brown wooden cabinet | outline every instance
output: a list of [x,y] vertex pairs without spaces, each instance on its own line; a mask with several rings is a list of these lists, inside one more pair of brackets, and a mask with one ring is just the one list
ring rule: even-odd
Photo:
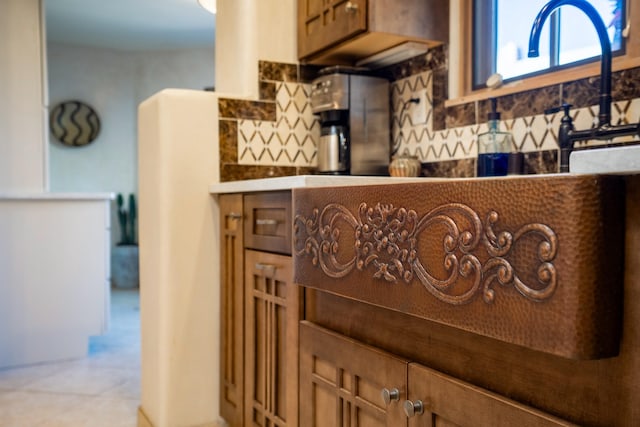
[[221,326],[221,391],[220,396],[221,414],[231,426],[297,426],[298,356],[299,288],[292,283],[290,192],[220,195],[221,244]]
[[[370,295],[347,293],[351,287],[365,284],[360,273],[341,271],[352,262],[336,246],[305,239],[299,242],[299,230],[320,230],[324,235],[352,237],[361,231],[330,230],[321,219],[333,218],[331,224],[355,222],[343,207],[347,201],[389,202],[390,194],[413,201],[425,194],[434,199],[435,190],[413,193],[411,188],[372,186],[376,197],[363,197],[355,189],[319,188],[315,190],[338,215],[334,218],[320,209],[306,221],[290,223],[292,215],[313,211],[299,208],[306,190],[295,190],[293,207],[289,191],[220,196],[222,229],[223,334],[222,339],[222,413],[231,426],[257,425],[284,426],[437,426],[539,426],[582,425],[628,427],[639,425],[640,417],[640,305],[636,304],[640,289],[640,176],[625,180],[625,224],[623,332],[618,356],[594,360],[570,359],[502,341],[431,320],[410,310],[412,304],[428,310],[422,299],[410,298],[407,303],[388,308],[398,289],[408,289],[405,283],[390,284],[381,280],[369,286]],[[288,251],[294,252],[293,265],[299,277],[292,287],[291,257]],[[311,272],[325,268],[332,279]],[[405,404],[417,414],[409,418],[404,411]],[[367,210],[359,210],[368,220],[377,221]],[[287,233],[292,231],[296,238],[292,247]],[[387,406],[382,398],[384,388],[390,401]],[[464,194],[467,181],[456,184]],[[493,185],[491,181],[482,181],[472,185]],[[313,202],[310,206],[320,208],[326,204]],[[325,286],[335,280],[334,287]]]
[[407,361],[344,336],[319,327],[309,322],[302,322],[300,328],[300,425],[311,427],[390,427],[399,425],[397,420],[406,420],[397,401],[386,407],[381,397],[381,392],[385,387],[390,392],[395,389],[399,398],[406,398]]
[[529,426],[533,427],[574,425],[498,395],[373,347],[307,322],[302,322],[300,329],[300,426],[373,427],[405,426],[412,427],[470,427]]
[[449,0],[298,0],[298,56],[304,62],[323,64],[350,63],[408,41],[422,42],[431,45],[440,44],[448,40]]

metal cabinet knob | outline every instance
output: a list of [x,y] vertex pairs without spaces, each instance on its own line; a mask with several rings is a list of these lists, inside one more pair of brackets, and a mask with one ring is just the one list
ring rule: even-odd
[[406,400],[403,405],[406,416],[410,418],[423,413],[424,411],[424,405],[422,401],[420,400],[414,401],[416,402],[411,402],[410,400]]
[[381,391],[381,395],[384,402],[387,406],[393,401],[399,401],[400,399],[400,393],[398,389],[396,388],[389,389],[385,388],[384,387]]
[[236,220],[242,219],[242,214],[234,212],[231,212],[226,215],[227,219],[228,218]]
[[348,13],[355,13],[358,9],[359,8],[358,4],[348,1],[345,6],[345,11]]

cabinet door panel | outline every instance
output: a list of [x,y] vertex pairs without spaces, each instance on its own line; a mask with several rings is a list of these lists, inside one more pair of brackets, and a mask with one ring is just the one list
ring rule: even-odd
[[[406,398],[406,361],[343,336],[306,322],[301,322],[300,331],[300,425],[308,427],[381,427],[406,425],[406,418],[402,411],[401,401]],[[381,396],[381,389],[386,388],[397,388],[400,394],[399,399],[385,406]]]
[[238,194],[231,194],[219,196],[220,214],[221,246],[221,314],[220,409],[222,417],[232,426],[241,426],[243,422],[243,388],[244,384],[243,369],[243,350],[244,292],[243,272],[244,268],[243,255],[243,225],[242,214],[243,210],[242,195]]
[[501,396],[417,364],[409,364],[409,398],[412,402],[421,401],[424,405],[424,413],[410,418],[409,427],[502,427],[518,426],[523,427],[570,426],[574,424],[571,424],[559,419]]
[[306,56],[334,44],[347,39],[367,30],[367,0],[332,0],[328,1],[320,0],[299,0],[298,5],[298,52],[300,57]]
[[245,425],[260,426],[297,426],[297,364],[298,338],[297,327],[299,319],[299,288],[292,283],[292,266],[290,257],[245,249]]

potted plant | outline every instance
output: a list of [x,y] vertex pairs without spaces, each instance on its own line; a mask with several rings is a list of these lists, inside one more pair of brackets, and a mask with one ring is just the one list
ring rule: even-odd
[[117,214],[121,237],[119,243],[113,248],[111,262],[111,276],[113,286],[119,288],[134,288],[139,286],[139,254],[138,245],[136,241],[136,226],[137,214],[136,203],[134,194],[130,194],[128,198],[128,209],[125,205],[123,194],[119,193],[116,198],[117,204]]

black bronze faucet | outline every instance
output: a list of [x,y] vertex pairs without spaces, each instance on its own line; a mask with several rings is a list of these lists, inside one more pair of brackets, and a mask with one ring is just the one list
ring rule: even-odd
[[560,172],[569,172],[569,157],[575,142],[579,141],[597,139],[604,140],[622,136],[640,134],[640,124],[635,124],[611,126],[611,65],[612,59],[611,46],[605,25],[596,9],[585,0],[552,0],[541,9],[533,24],[530,36],[528,57],[539,57],[539,43],[541,30],[546,20],[553,11],[562,5],[572,5],[583,11],[591,20],[597,32],[602,49],[601,60],[600,93],[598,123],[597,127],[586,130],[575,130],[569,112],[571,105],[566,104],[562,106],[564,112],[558,136],[561,151],[560,160]]

